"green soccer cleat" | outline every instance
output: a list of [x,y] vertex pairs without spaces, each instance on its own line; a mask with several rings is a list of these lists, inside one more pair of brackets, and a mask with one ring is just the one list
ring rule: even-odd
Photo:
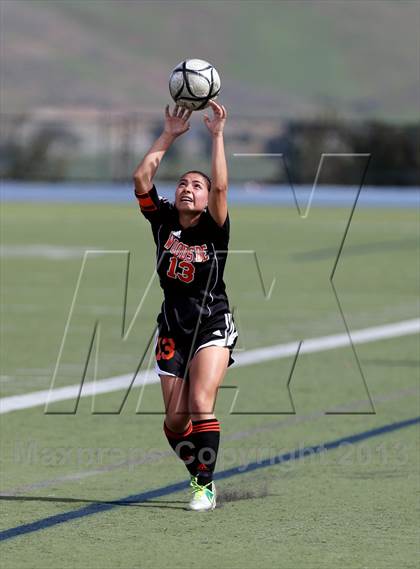
[[216,506],[216,490],[214,482],[211,482],[206,485],[202,486],[197,483],[197,478],[191,477],[190,485],[192,486],[193,497],[190,502],[189,509],[195,511],[206,511],[213,510]]
[[194,487],[195,484],[197,484],[197,476],[193,475],[190,475],[190,486],[193,487]]

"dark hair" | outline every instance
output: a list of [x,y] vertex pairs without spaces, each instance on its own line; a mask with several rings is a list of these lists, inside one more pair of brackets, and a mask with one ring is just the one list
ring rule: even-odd
[[206,174],[201,171],[197,170],[191,170],[186,172],[179,178],[181,179],[187,175],[188,174],[192,173],[196,173],[200,175],[205,179],[207,183],[208,189],[210,192],[211,184],[211,180]]

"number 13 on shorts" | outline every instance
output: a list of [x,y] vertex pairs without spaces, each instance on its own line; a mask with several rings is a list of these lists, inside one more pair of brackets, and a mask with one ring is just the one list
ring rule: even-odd
[[156,346],[156,360],[162,360],[160,359],[167,360],[173,358],[175,351],[175,341],[171,338],[163,337],[159,337]]

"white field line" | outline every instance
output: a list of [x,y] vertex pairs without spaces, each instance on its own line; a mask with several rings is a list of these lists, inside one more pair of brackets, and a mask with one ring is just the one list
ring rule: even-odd
[[0,245],[0,258],[20,258],[41,257],[53,260],[78,259],[82,258],[86,251],[94,248],[90,247],[83,247],[55,246],[44,244],[35,244],[27,245]]
[[[44,390],[0,399],[0,414],[39,406],[78,397],[80,384],[53,389]],[[420,332],[420,319],[412,319],[391,324],[367,328],[351,332],[351,341],[355,344],[361,344],[386,339],[415,334]],[[296,353],[300,342],[291,342],[258,349],[250,350],[235,355],[236,361],[233,367],[246,366],[297,355]],[[125,374],[105,379],[84,383],[79,397],[87,397],[127,389],[132,379],[132,374]],[[300,355],[324,351],[351,345],[348,335],[344,333],[303,340],[300,350]],[[140,387],[145,384],[158,383],[159,379],[154,371],[147,370],[137,374],[133,387]]]

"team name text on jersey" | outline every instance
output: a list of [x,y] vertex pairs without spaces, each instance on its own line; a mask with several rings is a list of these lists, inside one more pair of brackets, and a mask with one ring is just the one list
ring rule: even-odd
[[171,254],[181,260],[192,262],[204,262],[210,259],[207,252],[207,245],[196,245],[190,246],[183,243],[177,238],[174,235],[172,231],[163,247],[168,250],[169,250]]

